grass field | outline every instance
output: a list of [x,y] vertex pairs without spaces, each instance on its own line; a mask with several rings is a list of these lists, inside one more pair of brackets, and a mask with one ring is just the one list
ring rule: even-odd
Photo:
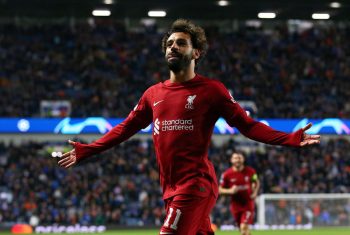
[[[350,228],[338,228],[332,229],[327,228],[323,229],[303,230],[297,230],[291,231],[291,230],[259,231],[254,231],[253,230],[252,235],[350,235]],[[158,235],[158,230],[114,230],[116,231],[111,231],[103,233],[95,233],[101,235]],[[214,233],[217,235],[239,235],[238,231],[218,231]],[[82,233],[73,233],[75,234],[70,233],[70,235],[82,235]],[[0,235],[9,235],[12,233],[0,233]],[[56,234],[49,234],[42,234],[45,235],[57,235]],[[95,235],[95,234],[91,234],[91,235]]]

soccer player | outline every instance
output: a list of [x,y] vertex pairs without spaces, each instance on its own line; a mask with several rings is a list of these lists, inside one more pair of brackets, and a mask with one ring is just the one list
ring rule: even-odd
[[252,168],[244,165],[244,157],[242,153],[238,152],[234,152],[231,157],[231,162],[232,166],[223,173],[220,179],[219,193],[225,195],[231,195],[231,200],[230,209],[233,216],[235,220],[242,235],[250,235],[249,224],[253,223],[255,209],[255,205],[254,201],[258,193],[260,186],[256,171]]
[[254,140],[274,145],[301,146],[319,143],[320,135],[307,135],[304,131],[311,127],[311,124],[291,134],[280,132],[250,118],[230,94],[222,83],[195,73],[195,65],[205,54],[207,47],[207,42],[204,30],[200,27],[187,20],[179,19],[174,22],[169,32],[165,34],[162,43],[162,48],[165,54],[165,59],[170,71],[169,79],[165,81],[152,86],[144,92],[138,103],[125,120],[99,139],[90,144],[68,141],[75,148],[64,154],[58,164],[66,168],[73,166],[82,160],[112,147],[124,141],[153,122],[153,138],[160,176],[160,180],[167,214],[159,234],[176,234],[180,235],[213,234],[210,225],[209,215],[214,205],[218,195],[218,186],[214,169],[208,158],[208,150],[214,126],[219,117],[224,117],[230,126],[235,126],[244,135]]

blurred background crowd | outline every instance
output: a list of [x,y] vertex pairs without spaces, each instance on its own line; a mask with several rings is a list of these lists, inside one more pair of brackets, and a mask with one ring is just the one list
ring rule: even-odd
[[[92,24],[87,23],[19,26],[12,24],[0,24],[0,91],[2,95],[0,116],[16,117],[21,116],[33,117],[40,116],[40,100],[69,100],[72,104],[71,117],[99,116],[110,117],[125,117],[135,105],[142,94],[150,85],[168,79],[168,72],[161,49],[162,34],[154,27],[142,27],[137,30],[129,30],[121,23],[98,23]],[[291,32],[287,26],[283,24],[270,30],[241,28],[233,32],[220,32],[216,27],[211,27],[206,30],[209,42],[209,50],[206,57],[199,65],[198,72],[209,77],[219,79],[230,89],[236,100],[254,101],[258,109],[256,116],[262,118],[280,118],[303,117],[313,118],[334,117],[348,118],[350,114],[350,85],[348,81],[350,76],[350,46],[347,42],[350,35],[350,26],[342,26],[314,27],[301,32]]]
[[[126,117],[146,89],[151,85],[169,78],[161,47],[162,34],[156,28],[144,27],[129,31],[122,23],[109,22],[91,24],[82,22],[74,24],[29,25],[0,24],[0,117],[41,117],[40,104],[41,100],[67,100],[72,104],[71,113],[63,114],[73,117],[101,116],[106,117]],[[0,144],[0,223],[24,222],[34,224],[77,224],[152,225],[161,225],[164,215],[157,165],[151,141],[131,140],[68,171],[57,167],[56,159],[50,158],[48,147],[56,144],[31,142],[18,146]],[[326,27],[313,27],[304,31],[290,31],[284,24],[268,30],[247,28],[230,32],[222,32],[214,27],[206,28],[210,48],[206,57],[198,66],[198,73],[220,80],[229,88],[236,100],[253,101],[258,109],[254,116],[261,118],[325,118],[329,117],[350,118],[350,61],[349,26],[330,25]],[[323,140],[320,146],[302,149],[278,148],[269,146],[246,148],[246,163],[256,169],[262,184],[260,193],[350,193],[350,141],[344,138]],[[267,205],[266,215],[274,224],[274,218],[284,218],[285,222],[294,224],[311,221],[317,224],[339,224],[350,220],[350,205],[348,200],[341,205],[329,206],[329,203],[295,204],[280,203]],[[241,145],[231,140],[220,146],[212,145],[209,154],[218,176],[229,167],[229,155]],[[233,219],[229,212],[229,197],[220,197],[212,215],[215,224],[233,224]]]
[[[152,141],[135,139],[127,142],[103,154],[99,155],[77,167],[68,170],[57,167],[57,159],[49,157],[49,150],[47,146],[54,143],[29,143],[19,146],[0,147],[0,185],[1,189],[0,202],[1,213],[0,218],[1,223],[21,222],[47,224],[53,223],[64,224],[85,224],[144,225],[161,225],[164,217],[162,195],[160,190],[157,166]],[[350,141],[343,139],[324,141],[320,147],[311,147],[303,149],[249,146],[252,151],[246,153],[246,163],[257,170],[261,184],[260,193],[350,193]],[[293,210],[281,201],[275,204],[270,204],[266,213],[270,213],[268,217],[273,223],[273,216],[283,218],[285,223],[300,223],[306,220],[297,219],[297,211],[301,209],[311,211],[312,218],[315,223],[334,223],[342,218],[346,221],[350,219],[350,200],[340,201],[336,206],[326,206],[330,203],[314,203],[307,206],[296,206]],[[243,146],[231,140],[220,146],[211,145],[209,156],[216,168],[219,177],[230,165],[229,161],[232,151]],[[213,221],[217,224],[232,224],[233,220],[229,210],[229,197],[220,196],[215,209],[212,214]],[[306,216],[307,212],[303,211],[302,216]],[[328,214],[328,221],[323,217]]]

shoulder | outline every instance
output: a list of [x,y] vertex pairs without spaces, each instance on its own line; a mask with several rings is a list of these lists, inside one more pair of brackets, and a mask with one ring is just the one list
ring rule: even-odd
[[205,82],[208,87],[208,91],[212,96],[217,98],[220,99],[224,98],[225,100],[227,99],[231,100],[235,101],[234,100],[230,92],[222,82],[218,80],[217,79],[204,77],[202,75],[202,80],[205,81]]
[[204,83],[212,88],[217,89],[221,89],[225,88],[224,84],[220,81],[217,79],[213,78],[209,78],[202,75],[198,75],[199,79],[198,80],[203,83]]
[[158,83],[153,85],[146,89],[145,93],[144,91],[144,96],[148,97],[152,97],[154,93],[155,94],[162,86],[162,83],[160,82]]
[[146,91],[152,91],[157,90],[161,88],[162,88],[162,84],[164,83],[161,82],[159,82],[149,87]]
[[226,177],[227,177],[233,174],[234,173],[231,167],[229,168],[225,171],[224,171],[223,175]]
[[246,166],[245,169],[246,172],[249,173],[253,174],[256,173],[256,170],[253,168],[249,166]]

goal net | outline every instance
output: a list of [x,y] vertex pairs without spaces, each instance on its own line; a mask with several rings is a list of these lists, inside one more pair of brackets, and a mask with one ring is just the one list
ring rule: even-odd
[[261,228],[291,228],[289,229],[298,228],[307,228],[321,226],[323,227],[328,226],[350,226],[350,194],[262,194],[257,201],[257,226]]

